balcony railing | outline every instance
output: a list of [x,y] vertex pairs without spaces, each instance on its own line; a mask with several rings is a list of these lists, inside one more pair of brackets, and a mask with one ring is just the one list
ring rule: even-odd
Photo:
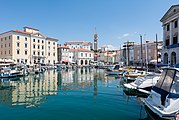
[[164,46],[164,49],[169,49],[179,47],[179,43],[175,44],[173,44],[168,46]]

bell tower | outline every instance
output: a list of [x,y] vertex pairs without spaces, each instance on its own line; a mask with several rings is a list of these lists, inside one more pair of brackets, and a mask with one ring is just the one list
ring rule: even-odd
[[94,40],[94,50],[97,51],[98,49],[98,35],[96,31],[96,27],[95,27]]

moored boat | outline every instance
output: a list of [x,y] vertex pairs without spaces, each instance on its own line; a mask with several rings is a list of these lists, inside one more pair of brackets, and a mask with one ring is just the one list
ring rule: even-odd
[[150,95],[146,98],[144,102],[147,107],[156,114],[162,118],[170,119],[175,118],[177,113],[179,110],[179,69],[177,68],[165,68],[162,73],[159,80],[156,84],[152,89]]

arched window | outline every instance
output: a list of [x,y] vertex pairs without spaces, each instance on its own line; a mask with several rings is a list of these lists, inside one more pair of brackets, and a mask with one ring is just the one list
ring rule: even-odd
[[176,54],[177,53],[173,52],[171,54],[171,65],[175,65],[176,63]]
[[81,65],[83,65],[83,60],[81,60]]
[[164,64],[168,64],[168,54],[166,52],[164,55]]
[[86,61],[85,59],[85,65],[89,64],[88,63],[87,59]]

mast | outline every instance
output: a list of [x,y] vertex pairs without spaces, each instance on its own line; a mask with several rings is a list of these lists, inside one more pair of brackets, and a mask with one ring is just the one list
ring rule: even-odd
[[140,35],[141,47],[141,68],[143,68],[143,55],[142,42],[142,35]]
[[156,33],[156,58],[157,56],[156,60],[157,58],[157,64],[158,62],[158,38]]

